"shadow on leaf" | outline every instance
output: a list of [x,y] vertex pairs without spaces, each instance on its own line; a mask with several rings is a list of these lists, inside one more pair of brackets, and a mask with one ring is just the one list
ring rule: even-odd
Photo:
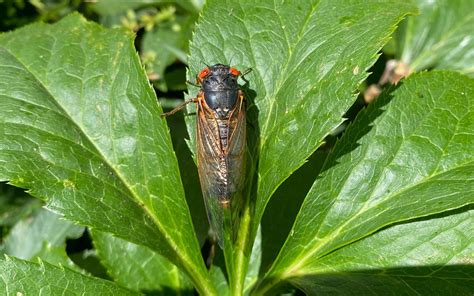
[[[394,294],[401,295],[471,295],[474,291],[474,284],[471,282],[474,274],[474,266],[465,264],[467,265],[443,265],[421,266],[411,266],[383,269],[375,269],[344,271],[339,273],[326,273],[302,276],[288,280],[309,295],[390,295]],[[470,286],[465,284],[471,280]]]
[[363,111],[359,112],[355,120],[348,127],[345,131],[341,139],[337,141],[335,146],[329,154],[323,167],[320,173],[321,174],[326,171],[335,166],[339,163],[338,159],[345,155],[350,153],[360,146],[359,140],[371,131],[374,121],[384,112],[384,108],[393,98],[392,93],[403,84],[402,82],[397,85],[389,88]]

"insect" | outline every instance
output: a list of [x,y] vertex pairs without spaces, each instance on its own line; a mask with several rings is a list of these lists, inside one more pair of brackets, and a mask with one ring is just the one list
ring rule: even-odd
[[197,97],[184,102],[171,111],[162,115],[167,116],[175,113],[190,103],[196,103],[197,109],[197,162],[200,181],[208,217],[211,227],[217,236],[219,244],[222,248],[224,239],[224,225],[235,226],[236,220],[235,213],[238,209],[245,185],[246,145],[246,107],[244,94],[237,82],[239,77],[248,82],[244,77],[251,69],[241,72],[235,68],[221,64],[217,64],[203,68],[196,78],[196,86],[200,87]]

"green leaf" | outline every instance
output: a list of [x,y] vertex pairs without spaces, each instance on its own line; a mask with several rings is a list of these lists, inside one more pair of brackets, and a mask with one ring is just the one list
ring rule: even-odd
[[[179,91],[179,93],[181,93],[187,89],[186,76],[186,69],[187,68],[179,66],[181,67],[171,68],[167,69],[164,76],[166,86],[169,92],[174,91]],[[182,103],[182,99],[179,99],[179,103]],[[161,107],[165,108],[163,105]],[[173,106],[176,107],[176,105]]]
[[5,295],[115,295],[138,295],[126,290],[111,282],[104,280],[86,276],[67,269],[56,267],[47,263],[40,262],[39,264],[25,261],[11,257],[7,257],[4,259],[0,259],[0,277],[3,279],[0,282],[0,290]]
[[153,291],[154,295],[193,295],[194,293],[191,283],[183,274],[180,270],[166,259],[149,249],[145,247],[134,244],[115,237],[108,233],[93,230],[92,234],[94,245],[103,265],[106,266],[108,273],[122,286],[134,291]]
[[250,292],[253,286],[257,281],[259,277],[259,273],[261,266],[263,249],[262,248],[262,233],[261,228],[259,228],[253,246],[250,258],[248,265],[248,270],[246,274],[244,285],[244,292],[243,290],[244,295],[248,295]]
[[[191,7],[196,11],[200,11],[204,5],[205,1],[206,0],[175,0],[177,4],[179,4],[184,8],[190,9],[191,11]],[[192,5],[189,5],[190,4]]]
[[474,184],[474,156],[471,152],[474,144],[474,103],[474,80],[454,72],[430,72],[412,76],[392,93],[387,93],[359,115],[355,122],[346,132],[327,159],[321,176],[317,179],[304,202],[288,239],[262,285],[269,287],[284,279],[302,277],[310,273],[319,264],[322,257],[393,223],[458,208],[473,202]]
[[68,221],[63,220],[57,215],[45,209],[39,208],[31,216],[20,221],[13,227],[2,245],[2,252],[8,255],[28,260],[37,257],[55,265],[60,264],[72,268],[76,268],[73,263],[67,256],[65,250],[67,238],[79,238],[84,231],[84,227],[78,226]]
[[219,267],[214,265],[212,265],[209,272],[213,282],[218,292],[218,295],[223,296],[229,296],[230,294],[229,285],[223,270]]
[[431,68],[448,69],[460,70],[465,73],[474,74],[474,29],[474,2],[470,0],[417,0],[420,10],[420,15],[407,18],[395,36],[395,41],[397,45],[397,56],[403,62],[409,65],[412,71],[418,71]]
[[[249,148],[252,154],[259,154],[258,172],[252,167],[249,172],[258,176],[254,209],[244,211],[241,226],[241,235],[236,243],[241,249],[234,253],[236,257],[235,270],[237,281],[242,283],[250,255],[251,245],[267,202],[280,184],[292,173],[323,143],[323,139],[343,121],[342,116],[355,100],[354,90],[367,76],[366,70],[376,61],[377,53],[388,39],[398,22],[408,13],[415,11],[415,7],[405,1],[288,1],[260,1],[257,6],[255,1],[246,0],[236,1],[224,1],[210,0],[206,4],[190,47],[190,80],[204,67],[203,62],[211,65],[217,63],[231,64],[242,70],[250,67],[254,70],[246,77],[250,82],[247,96],[249,103],[249,118],[256,118],[249,129],[260,142]],[[192,147],[195,143],[195,126],[194,119],[189,118],[188,128],[191,136]],[[194,89],[190,95],[196,95]]]
[[30,260],[34,262],[38,260],[38,259],[56,266],[63,266],[81,273],[88,274],[88,271],[84,270],[79,266],[75,264],[67,254],[65,246],[55,246],[49,243],[44,242],[42,247],[36,255],[34,259]]
[[9,180],[16,186],[30,189],[30,194],[45,200],[48,208],[63,215],[68,219],[115,235],[137,244],[145,245],[163,255],[187,272],[200,292],[204,294],[213,292],[200,252],[185,199],[178,168],[165,120],[160,117],[161,109],[148,82],[133,45],[133,39],[121,30],[107,30],[76,15],[72,15],[53,25],[35,24],[7,34],[0,35],[0,120],[0,180]]
[[294,284],[301,287],[308,295],[329,294],[389,295],[396,291],[396,295],[471,295],[474,291],[474,267],[472,263],[474,256],[474,244],[472,240],[474,236],[474,210],[470,210],[439,217],[430,217],[424,220],[394,226],[341,249],[322,258],[308,276],[294,279]]

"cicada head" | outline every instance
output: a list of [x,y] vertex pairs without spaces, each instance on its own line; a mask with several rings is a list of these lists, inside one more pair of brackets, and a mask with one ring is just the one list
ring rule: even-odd
[[201,86],[206,104],[209,108],[216,112],[218,118],[226,118],[235,107],[238,101],[238,95],[239,87],[237,82],[240,72],[235,68],[221,64],[217,64],[205,68],[198,74],[197,78],[198,82]]
[[197,83],[201,85],[204,91],[216,91],[237,90],[238,86],[237,82],[240,72],[235,68],[231,67],[227,65],[219,64],[215,64],[215,65],[207,67],[201,70],[197,77]]

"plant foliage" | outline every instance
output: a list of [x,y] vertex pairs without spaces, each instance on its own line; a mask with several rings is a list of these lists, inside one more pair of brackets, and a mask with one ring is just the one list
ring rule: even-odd
[[[108,27],[122,23],[125,28],[104,28],[75,13],[54,24],[35,23],[0,36],[0,180],[21,188],[44,203],[32,202],[22,193],[0,190],[0,219],[3,237],[0,249],[6,256],[0,260],[0,290],[8,294],[88,294],[115,295],[144,293],[194,295],[271,295],[300,289],[308,295],[389,294],[444,294],[471,295],[474,291],[473,197],[474,193],[474,81],[471,77],[473,60],[472,1],[419,1],[415,3],[394,0],[308,1],[208,1],[203,8],[190,43],[186,44],[202,1],[178,1],[165,8],[159,0],[116,4],[105,1],[91,8]],[[175,61],[188,62],[190,81],[205,64],[227,63],[240,69],[253,68],[244,87],[248,111],[249,196],[243,210],[234,244],[222,252],[202,242],[207,225],[192,157],[195,152],[195,118],[185,115],[191,155],[181,138],[185,128],[174,119],[165,120],[151,83],[162,92],[182,89]],[[387,89],[345,128],[345,115],[357,99],[358,91],[391,36],[395,36],[394,56],[409,66],[411,72],[434,68],[446,69],[416,73]],[[84,226],[88,227],[98,265],[104,265],[109,276],[105,281],[92,265],[66,252],[66,240],[83,236]],[[132,29],[138,32],[141,55],[137,55]],[[334,144],[329,136],[343,130]],[[191,86],[188,97],[195,96],[197,89]],[[180,136],[171,137],[169,128]],[[171,100],[160,100],[167,107]]]

